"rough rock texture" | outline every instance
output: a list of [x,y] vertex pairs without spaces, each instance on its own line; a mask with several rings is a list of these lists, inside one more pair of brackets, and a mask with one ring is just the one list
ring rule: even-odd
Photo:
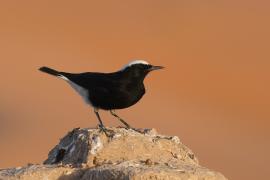
[[123,128],[109,128],[113,136],[109,138],[98,129],[82,129],[76,128],[63,137],[57,145],[49,152],[48,159],[44,161],[44,165],[29,165],[25,167],[21,167],[10,169],[0,170],[0,179],[22,179],[28,180],[45,179],[52,180],[56,179],[61,180],[75,180],[79,179],[86,180],[97,180],[101,179],[108,180],[126,180],[130,179],[135,180],[139,179],[168,180],[180,179],[187,180],[223,180],[227,179],[223,175],[219,173],[200,166],[197,159],[191,150],[181,143],[178,137],[174,136],[166,136],[160,135],[153,129],[143,129],[140,133],[133,130],[127,130]]

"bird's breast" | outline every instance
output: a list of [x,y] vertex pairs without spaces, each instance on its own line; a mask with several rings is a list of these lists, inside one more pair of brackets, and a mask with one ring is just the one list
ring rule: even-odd
[[134,86],[133,88],[127,88],[123,91],[125,91],[124,96],[121,97],[121,99],[119,99],[119,103],[120,101],[122,105],[123,103],[123,107],[121,108],[126,108],[131,106],[135,104],[142,98],[145,93],[145,91],[144,87],[140,86],[138,87]]

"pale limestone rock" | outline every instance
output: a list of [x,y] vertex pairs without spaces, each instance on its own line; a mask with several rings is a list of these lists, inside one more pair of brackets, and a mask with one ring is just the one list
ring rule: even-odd
[[168,136],[160,135],[153,129],[141,129],[142,133],[132,130],[127,130],[123,128],[109,128],[113,136],[110,138],[106,137],[104,133],[100,132],[99,129],[84,129],[76,128],[63,137],[58,144],[49,152],[48,159],[44,161],[44,165],[31,165],[24,167],[2,170],[0,170],[0,180],[11,180],[15,179],[30,180],[42,179],[51,180],[75,180],[79,179],[84,180],[97,180],[101,179],[108,180],[137,180],[141,179],[164,180],[172,180],[176,179],[189,180],[223,180],[227,179],[223,175],[219,173],[200,166],[196,157],[191,150],[181,143],[180,139],[176,136]]

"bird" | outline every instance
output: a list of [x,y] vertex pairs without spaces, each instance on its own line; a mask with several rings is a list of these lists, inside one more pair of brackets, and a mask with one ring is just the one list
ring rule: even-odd
[[129,125],[126,121],[116,114],[116,110],[127,108],[137,103],[144,95],[146,91],[145,89],[144,82],[145,77],[151,72],[155,70],[163,69],[163,66],[156,66],[151,64],[144,60],[133,60],[127,64],[117,71],[108,73],[98,72],[69,73],[55,70],[51,68],[44,66],[39,68],[40,71],[57,77],[66,81],[82,98],[86,104],[92,107],[97,118],[99,122],[99,127],[108,137],[108,129],[104,125],[99,113],[99,109],[108,111],[122,123],[124,124],[127,129],[136,129]]

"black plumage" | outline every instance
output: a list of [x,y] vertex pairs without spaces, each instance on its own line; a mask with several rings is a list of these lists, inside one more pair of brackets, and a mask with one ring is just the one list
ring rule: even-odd
[[98,113],[98,109],[108,110],[122,122],[129,128],[130,127],[125,121],[115,114],[113,110],[117,109],[121,109],[129,107],[135,104],[142,98],[145,93],[145,88],[143,82],[146,76],[150,71],[160,69],[164,67],[158,66],[154,66],[144,61],[133,61],[126,66],[122,69],[118,71],[110,73],[89,72],[81,73],[74,73],[60,72],[47,67],[41,67],[39,71],[45,72],[52,75],[57,76],[69,82],[69,83],[84,99],[87,103],[94,107],[96,113],[100,121],[101,127],[103,125]]

